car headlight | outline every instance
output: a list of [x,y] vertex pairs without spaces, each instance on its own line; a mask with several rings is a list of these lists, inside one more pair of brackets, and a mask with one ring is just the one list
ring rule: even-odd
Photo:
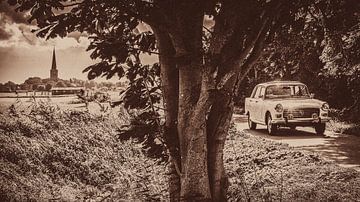
[[327,103],[323,103],[323,106],[322,104],[321,109],[325,111],[329,110],[329,105]]
[[276,112],[277,112],[281,113],[283,110],[283,106],[281,104],[277,104],[275,107]]

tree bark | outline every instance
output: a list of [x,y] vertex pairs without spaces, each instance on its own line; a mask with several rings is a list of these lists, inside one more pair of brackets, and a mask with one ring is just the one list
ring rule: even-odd
[[223,161],[223,152],[226,139],[230,125],[233,111],[234,103],[232,98],[236,88],[237,76],[232,76],[221,91],[217,92],[214,102],[209,113],[207,122],[208,138],[208,159],[209,175],[210,185],[212,196],[212,201],[227,201],[227,195],[228,179],[225,172]]
[[165,118],[164,133],[164,139],[169,152],[169,157],[170,159],[168,168],[169,180],[169,187],[170,201],[179,201],[180,197],[180,192],[181,188],[180,183],[180,176],[179,174],[180,166],[179,141],[177,129],[178,103],[179,84],[178,77],[179,74],[176,66],[175,55],[175,51],[170,38],[169,35],[163,32],[155,27],[152,27],[156,37],[159,51],[159,59],[161,71],[161,75],[163,102],[165,110],[164,113]]
[[200,9],[193,6],[177,10],[176,17],[175,29],[170,33],[177,57],[177,66],[179,69],[179,90],[178,131],[180,143],[181,165],[181,188],[180,197],[181,201],[207,201],[211,200],[211,196],[209,184],[207,162],[207,147],[206,124],[206,115],[207,111],[210,106],[207,85],[204,81],[203,76],[205,76],[202,58],[202,35],[203,15]]
[[[240,72],[246,74],[256,59],[266,38],[271,21],[270,17],[266,16],[259,19],[258,25],[254,25],[254,35],[248,39],[242,48],[238,47],[238,38],[234,36],[239,18],[235,18],[231,15],[218,16],[218,19],[223,19],[213,30],[210,48],[210,56],[204,64],[203,58],[202,45],[203,13],[195,4],[190,3],[185,7],[181,4],[168,7],[172,10],[166,12],[167,17],[172,21],[170,30],[162,27],[158,30],[154,29],[158,42],[161,71],[161,79],[163,83],[164,104],[166,109],[165,114],[165,140],[169,147],[170,157],[174,160],[169,164],[170,178],[170,195],[171,201],[227,201],[226,191],[228,184],[223,162],[223,152],[226,138],[230,125],[233,108],[233,96],[236,92],[239,81],[243,79],[243,75],[239,76]],[[230,4],[227,9],[233,9]]]
[[[178,179],[175,178],[176,174],[180,175],[180,186],[170,185],[170,196],[172,201],[180,200],[181,201],[207,201],[211,200],[211,196],[208,176],[206,122],[206,115],[210,105],[207,84],[203,82],[204,70],[202,64],[202,30],[203,16],[197,14],[195,18],[193,14],[181,13],[188,10],[184,9],[182,12],[178,13],[176,17],[175,30],[168,32],[171,39],[171,43],[175,51],[176,63],[178,74],[177,81],[174,74],[170,74],[168,68],[172,68],[165,64],[169,62],[164,55],[168,54],[164,40],[163,33],[159,30],[154,31],[157,37],[159,49],[162,49],[159,56],[161,65],[164,96],[164,102],[166,99],[178,99],[177,108],[177,122],[171,126],[177,125],[177,131],[179,146],[179,151],[170,152],[171,159],[180,160],[171,162],[169,169],[171,173],[169,181],[178,183]],[[179,85],[175,95],[174,91],[169,92],[170,89],[165,87],[165,82],[169,82],[172,85]],[[170,106],[169,100],[164,103],[167,111],[176,105]],[[166,126],[173,117],[166,113]],[[172,137],[172,135],[166,135],[169,131],[164,131],[166,136]],[[171,145],[171,137],[166,142]],[[180,193],[176,190],[175,187],[180,187]],[[179,168],[180,173],[174,173]],[[177,192],[177,195],[171,192]]]

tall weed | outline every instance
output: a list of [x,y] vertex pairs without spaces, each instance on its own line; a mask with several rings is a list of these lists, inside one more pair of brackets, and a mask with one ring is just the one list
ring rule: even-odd
[[124,122],[124,115],[122,110],[110,114],[105,110],[99,114],[93,114],[85,110],[62,110],[58,107],[48,102],[33,100],[29,103],[16,102],[5,112],[0,113],[0,167],[2,168],[0,178],[0,199],[20,201],[27,200],[89,200],[97,201],[106,200],[129,200],[146,199],[163,200],[167,198],[165,174],[166,167],[163,163],[146,157],[139,144],[135,144],[132,140],[120,142],[117,137],[117,131]]

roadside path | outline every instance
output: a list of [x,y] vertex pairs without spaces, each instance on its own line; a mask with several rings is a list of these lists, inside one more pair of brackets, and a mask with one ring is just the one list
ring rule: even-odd
[[327,160],[332,161],[337,164],[343,167],[348,167],[353,168],[360,171],[360,137],[355,136],[351,135],[341,134],[337,134],[331,131],[326,131],[324,136],[316,135],[314,129],[310,127],[297,127],[296,130],[291,130],[287,128],[281,128],[275,136],[268,135],[265,126],[257,125],[257,130],[249,130],[247,123],[247,117],[244,115],[235,115],[234,113],[233,117],[237,130],[246,132],[252,135],[260,137],[287,144],[290,146],[298,149],[311,151],[319,154]]

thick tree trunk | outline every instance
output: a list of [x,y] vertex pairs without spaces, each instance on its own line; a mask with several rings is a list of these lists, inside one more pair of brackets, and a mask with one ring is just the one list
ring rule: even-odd
[[[197,9],[192,7],[187,10],[181,10],[177,16],[176,33],[172,35],[172,39],[177,55],[177,63],[179,70],[179,100],[178,123],[178,130],[180,143],[181,163],[181,190],[180,197],[182,201],[207,201],[211,200],[210,186],[209,185],[207,155],[206,115],[210,105],[209,100],[209,96],[206,83],[202,83],[203,79],[205,75],[203,66],[202,55],[202,31],[203,15]],[[194,12],[189,14],[187,11]]]
[[169,187],[170,201],[179,201],[180,197],[180,192],[181,188],[180,183],[179,166],[180,166],[179,141],[177,129],[178,103],[179,83],[178,79],[179,74],[176,65],[175,56],[175,52],[169,35],[153,27],[153,29],[157,39],[157,43],[159,50],[159,59],[161,70],[162,91],[163,97],[163,102],[165,110],[164,114],[165,118],[164,135],[165,142],[169,150],[170,160],[168,168],[169,180]]
[[223,161],[223,151],[227,134],[230,124],[232,114],[233,106],[231,99],[228,97],[224,97],[216,101],[211,110],[208,121],[208,164],[210,185],[212,196],[213,201],[226,201],[227,178],[225,173]]
[[219,93],[216,96],[207,120],[208,140],[208,164],[210,185],[212,196],[213,201],[227,201],[226,192],[227,194],[228,180],[225,171],[223,161],[223,153],[225,142],[227,136],[231,121],[233,110],[234,104],[232,98],[233,92],[235,88],[236,83],[236,78],[234,75]]
[[206,114],[209,107],[208,100],[208,93],[203,88],[200,93],[201,85],[199,81],[201,81],[201,59],[197,58],[188,65],[187,64],[179,66],[179,96],[178,131],[180,140],[181,162],[182,167],[181,188],[181,199],[187,201],[191,200],[202,201],[211,200],[209,185],[207,163],[207,152],[206,119]]
[[[227,179],[224,168],[223,159],[223,151],[226,138],[230,125],[233,108],[232,98],[236,89],[239,72],[247,73],[249,69],[244,67],[254,59],[257,52],[261,49],[268,32],[269,18],[264,16],[254,28],[253,36],[244,42],[243,36],[239,38],[234,34],[239,28],[239,19],[233,13],[239,12],[235,9],[227,15],[218,15],[210,46],[210,56],[204,65],[202,48],[203,11],[200,6],[202,1],[188,1],[187,3],[181,2],[176,2],[167,8],[166,15],[168,23],[161,24],[161,30],[154,30],[157,38],[160,52],[161,74],[163,85],[166,124],[165,122],[165,139],[170,151],[172,160],[169,167],[170,175],[170,196],[172,201],[226,201]],[[226,9],[233,9],[233,4],[228,4]],[[175,53],[175,60],[173,55],[169,56],[169,53]]]

